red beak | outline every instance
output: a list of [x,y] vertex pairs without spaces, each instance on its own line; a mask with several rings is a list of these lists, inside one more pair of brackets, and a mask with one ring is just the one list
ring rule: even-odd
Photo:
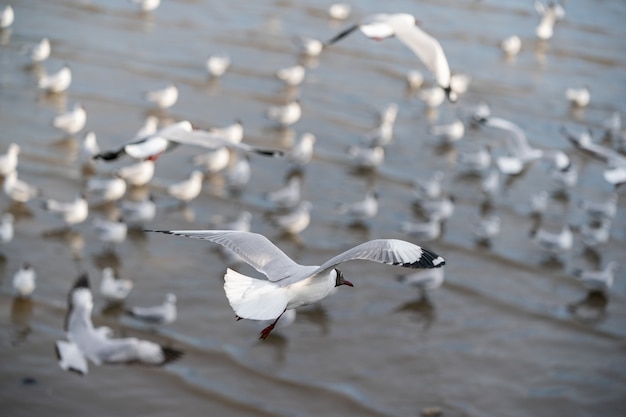
[[350,281],[344,280],[342,284],[342,285],[346,285],[351,287],[355,287],[354,286]]

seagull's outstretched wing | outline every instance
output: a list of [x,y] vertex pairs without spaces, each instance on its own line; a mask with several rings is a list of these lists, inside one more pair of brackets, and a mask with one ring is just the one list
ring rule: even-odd
[[342,31],[324,43],[324,47],[327,47],[333,44],[347,36],[359,28],[359,24],[355,24]]
[[309,271],[313,271],[318,268],[314,266],[303,266],[296,263],[264,236],[255,233],[227,230],[146,230],[150,232],[156,232],[181,236],[197,239],[212,241],[234,252],[253,268],[267,276],[271,281],[278,281],[293,275],[306,277]]
[[436,268],[445,265],[445,260],[440,256],[430,251],[419,246],[402,240],[392,239],[377,239],[362,243],[334,257],[327,261],[318,268],[319,272],[333,267],[343,262],[351,260],[367,260],[375,262],[411,268]]
[[88,371],[88,366],[86,358],[76,344],[69,342],[60,340],[56,341],[55,348],[60,367],[64,370],[78,373],[80,375],[86,375]]
[[242,143],[241,142],[237,143],[230,141],[222,136],[222,135],[198,129],[191,131],[177,131],[162,136],[171,141],[187,145],[193,145],[209,149],[214,149],[222,147],[226,147],[240,150],[244,152],[255,153],[266,156],[276,157],[277,156],[282,156],[284,152],[277,150],[268,150],[254,147],[248,144]]
[[396,37],[417,55],[424,64],[434,75],[438,85],[445,89],[450,87],[450,82],[451,76],[448,62],[440,43],[433,37],[422,30],[416,25],[396,25],[394,28]]

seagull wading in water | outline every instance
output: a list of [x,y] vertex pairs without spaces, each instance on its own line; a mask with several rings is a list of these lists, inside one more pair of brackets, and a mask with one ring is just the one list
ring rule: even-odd
[[246,276],[229,269],[226,270],[224,287],[227,298],[238,319],[267,320],[275,320],[261,331],[260,339],[265,339],[271,332],[280,318],[286,311],[318,302],[330,294],[334,288],[343,285],[353,286],[335,266],[350,260],[365,260],[411,268],[435,268],[443,266],[445,262],[441,256],[408,242],[394,239],[380,239],[368,241],[349,249],[325,262],[320,266],[306,266],[296,263],[264,236],[259,234],[247,232],[220,230],[151,230],[149,231],[211,241],[233,251],[252,267],[268,278],[263,279]]
[[459,96],[450,87],[451,74],[447,59],[440,44],[436,39],[425,32],[418,27],[418,22],[414,16],[404,13],[395,14],[377,14],[369,16],[358,23],[342,31],[325,43],[324,47],[328,47],[358,29],[369,38],[379,41],[394,36],[415,53],[429,70],[434,74],[437,84],[445,91],[448,98],[451,102],[455,102]]

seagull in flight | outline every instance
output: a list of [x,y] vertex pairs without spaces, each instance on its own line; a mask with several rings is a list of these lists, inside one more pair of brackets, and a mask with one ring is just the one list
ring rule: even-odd
[[105,363],[138,363],[146,365],[161,366],[178,359],[183,355],[181,351],[163,346],[153,342],[132,337],[126,338],[112,338],[112,330],[106,326],[94,328],[91,318],[93,307],[93,296],[86,273],[82,274],[75,282],[68,295],[68,311],[66,315],[64,329],[66,333],[67,341],[63,340],[56,341],[56,352],[62,369],[76,372],[82,376],[88,373],[87,359],[97,365]]
[[415,53],[429,70],[433,73],[437,84],[444,89],[449,100],[454,103],[458,97],[451,87],[451,74],[447,59],[440,44],[436,39],[419,28],[418,22],[414,16],[404,13],[394,14],[375,14],[368,17],[339,33],[325,43],[324,47],[328,47],[358,29],[367,37],[378,41],[394,36]]
[[102,152],[94,156],[95,159],[102,159],[106,161],[111,161],[116,160],[125,154],[130,156],[135,159],[143,160],[148,159],[155,160],[164,153],[170,151],[180,144],[197,146],[209,149],[215,149],[223,147],[274,157],[283,155],[283,152],[278,150],[268,150],[260,149],[244,143],[236,143],[223,136],[221,133],[215,133],[199,129],[193,129],[192,124],[188,121],[181,121],[159,130],[155,133],[142,138],[136,139],[124,144],[119,147],[109,151]]
[[253,268],[265,275],[268,279],[256,278],[243,275],[230,269],[226,270],[224,287],[227,298],[238,319],[265,320],[274,320],[271,324],[262,330],[260,338],[265,339],[271,332],[280,318],[286,311],[318,302],[330,294],[334,288],[344,285],[353,286],[335,266],[350,260],[365,260],[410,268],[438,268],[446,263],[441,256],[406,241],[394,239],[380,239],[368,241],[349,249],[325,262],[320,266],[307,266],[296,263],[264,236],[256,233],[221,230],[150,230],[156,232],[210,241],[218,244],[234,252]]

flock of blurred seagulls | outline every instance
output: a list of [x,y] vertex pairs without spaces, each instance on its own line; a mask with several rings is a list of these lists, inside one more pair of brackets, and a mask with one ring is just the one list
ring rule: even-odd
[[[87,179],[73,201],[57,201],[18,177],[19,144],[13,143],[0,156],[0,175],[4,176],[3,192],[10,201],[23,204],[38,200],[42,209],[57,215],[67,230],[89,219],[100,240],[110,249],[126,239],[129,227],[142,229],[153,220],[158,208],[151,193],[140,199],[125,198],[131,189],[150,185],[161,156],[181,145],[204,149],[193,158],[189,176],[166,186],[163,192],[185,206],[201,194],[205,176],[221,172],[231,190],[241,191],[251,177],[250,155],[286,158],[295,169],[284,185],[263,195],[273,209],[269,220],[285,233],[297,236],[309,226],[314,203],[301,199],[302,177],[296,173],[312,161],[317,137],[305,131],[290,150],[257,148],[244,142],[244,124],[238,119],[229,125],[207,130],[196,129],[186,119],[163,127],[157,117],[150,115],[135,137],[113,149],[100,149],[94,132],[87,132],[81,144],[79,159]],[[248,277],[228,268],[223,289],[238,319],[269,320],[260,337],[265,339],[280,321],[284,326],[295,319],[295,309],[321,300],[341,285],[352,285],[335,266],[347,260],[359,259],[423,269],[400,278],[403,283],[418,288],[423,297],[444,283],[443,258],[408,242],[393,240],[373,240],[354,247],[319,266],[299,266],[264,237],[250,232],[251,212],[243,211],[234,219],[214,218],[211,222],[215,230],[196,231],[164,230],[159,232],[212,241],[220,245],[230,266],[244,261],[268,277],[268,281]],[[555,184],[565,193],[577,185],[578,173],[569,155],[561,150],[534,147],[517,123],[492,115],[488,104],[482,103],[472,109],[468,119],[460,115],[449,124],[432,125],[428,132],[444,145],[455,146],[470,128],[497,128],[505,134],[505,154],[494,152],[494,146],[486,145],[474,152],[457,154],[458,172],[481,177],[481,191],[490,209],[471,224],[478,242],[486,245],[500,234],[501,220],[494,210],[494,198],[505,180],[525,172],[535,161],[545,161]],[[538,247],[555,257],[573,248],[576,231],[589,249],[608,243],[618,201],[617,188],[626,182],[626,141],[622,132],[620,116],[616,111],[607,121],[603,141],[610,141],[610,147],[595,140],[589,132],[572,132],[563,126],[562,133],[575,148],[605,164],[604,178],[616,191],[607,201],[577,201],[578,207],[586,212],[590,221],[577,229],[566,223],[557,232],[543,228],[540,220],[554,195],[546,190],[530,197],[531,213],[538,221],[529,236]],[[436,86],[424,88],[425,76],[417,70],[407,70],[406,83],[430,109],[438,107],[447,99],[454,104],[472,83],[470,75],[451,72],[441,43],[420,28],[420,22],[408,13],[368,15],[325,42],[303,37],[294,38],[299,54],[316,57],[355,30],[376,41],[395,37],[409,48],[432,74]],[[136,338],[115,338],[110,328],[94,328],[91,319],[93,296],[86,274],[81,274],[69,292],[65,329],[67,340],[56,343],[61,368],[87,374],[87,358],[95,364],[129,362],[160,365],[179,358],[183,352]],[[415,208],[423,217],[423,222],[403,221],[398,227],[401,232],[422,242],[440,238],[446,220],[455,214],[455,200],[441,184],[448,173],[437,171],[413,182]],[[392,144],[398,105],[391,102],[379,115],[378,124],[346,151],[347,160],[358,169],[374,170],[384,164],[385,148]],[[366,225],[378,214],[379,193],[369,188],[361,201],[339,203],[335,212],[351,224]],[[129,308],[128,315],[155,325],[164,325],[176,321],[176,295],[168,293],[160,306]],[[608,295],[619,263],[612,259],[600,270],[577,270],[573,273],[587,289]],[[112,268],[101,271],[99,294],[109,302],[122,303],[134,286],[131,280],[119,278]],[[555,24],[566,16],[561,2],[544,4],[537,0],[534,5],[540,18],[535,35],[544,42],[552,38]],[[88,115],[82,103],[76,102],[70,110],[52,119],[52,125],[72,138],[84,129]],[[72,70],[67,64],[55,73],[38,72],[38,87],[49,94],[64,94],[72,84]],[[284,105],[268,107],[266,117],[279,128],[291,127],[301,119],[303,110],[297,98]],[[177,103],[180,94],[174,83],[146,93],[144,99],[156,109],[165,110]],[[36,271],[25,261],[12,280],[16,297],[29,297],[36,288]],[[300,64],[277,69],[274,76],[288,87],[298,87],[307,77],[307,67]],[[25,49],[32,65],[40,65],[53,53],[49,38]],[[232,64],[227,55],[210,55],[205,64],[210,78],[222,77]],[[590,104],[590,89],[586,86],[567,90],[564,97],[573,106],[582,108]],[[14,238],[14,216],[6,211],[0,219],[0,243],[7,246]],[[516,56],[524,45],[516,34],[501,41],[500,47],[506,56]],[[104,204],[118,205],[114,218],[91,217],[90,207]],[[331,19],[348,20],[352,8],[346,4],[334,4],[327,10]],[[102,162],[118,160],[126,156],[135,161],[105,175],[102,171]],[[9,4],[0,13],[0,30],[11,30],[15,13]],[[146,14],[157,9],[161,0],[131,0]]]

